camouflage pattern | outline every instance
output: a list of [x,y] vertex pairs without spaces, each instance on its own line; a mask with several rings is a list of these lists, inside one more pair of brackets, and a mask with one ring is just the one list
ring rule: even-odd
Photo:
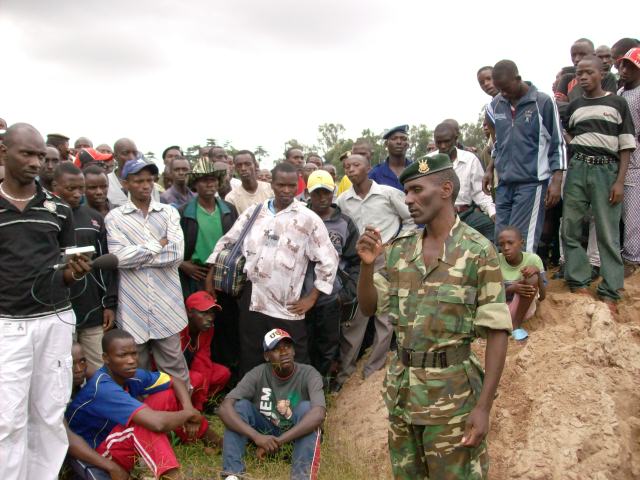
[[[486,337],[487,329],[511,331],[511,318],[505,302],[505,294],[497,254],[492,244],[476,231],[457,219],[446,241],[437,264],[425,266],[422,253],[422,229],[403,233],[387,248],[387,291],[378,278],[376,284],[380,296],[388,296],[389,317],[394,325],[399,346],[419,352],[438,350],[445,346],[454,346],[470,343],[479,336]],[[437,459],[460,456],[458,445],[462,434],[452,439],[453,432],[463,431],[467,416],[474,407],[481,392],[484,373],[475,355],[463,363],[445,368],[406,368],[395,354],[389,367],[384,385],[384,398],[391,420],[389,443],[393,467],[401,471],[404,463],[416,464],[415,455]],[[421,432],[432,440],[418,444],[411,436],[400,432],[425,425]],[[447,476],[436,469],[431,471],[431,478],[477,478],[465,476]],[[419,474],[405,478],[428,478],[425,469]],[[453,467],[447,471],[464,471],[465,466]],[[463,448],[461,452],[468,456],[475,450]],[[480,447],[485,453],[475,457],[486,458],[486,448]],[[479,465],[476,469],[482,479],[482,469]],[[420,460],[425,468],[430,463]],[[436,465],[447,463],[437,460]],[[443,437],[436,438],[439,431]],[[414,450],[419,453],[408,455]]]
[[476,448],[460,447],[461,439],[464,432],[464,423],[456,423],[449,425],[415,425],[409,424],[397,417],[390,417],[389,442],[393,475],[395,479],[402,480],[434,479],[439,480],[478,480],[488,478],[488,457],[485,440]]

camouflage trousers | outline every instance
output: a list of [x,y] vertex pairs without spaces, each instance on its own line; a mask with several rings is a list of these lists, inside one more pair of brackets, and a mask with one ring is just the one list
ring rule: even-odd
[[465,422],[448,425],[418,425],[408,424],[398,416],[389,416],[390,421],[388,441],[393,475],[395,480],[474,480],[487,479],[489,462],[485,440],[476,448],[469,448],[460,446],[465,426]]

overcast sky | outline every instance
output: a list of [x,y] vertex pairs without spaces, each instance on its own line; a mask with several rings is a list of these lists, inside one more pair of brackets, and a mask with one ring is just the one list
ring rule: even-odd
[[474,121],[487,99],[474,78],[478,67],[506,58],[516,61],[523,76],[547,93],[558,69],[570,63],[569,48],[574,39],[586,36],[598,44],[611,44],[623,36],[639,36],[635,2],[611,2],[610,11],[603,11],[602,2],[441,1],[438,6],[419,0],[196,0],[182,1],[160,0],[0,0],[0,31],[2,35],[0,114],[10,124],[20,121],[30,122],[43,133],[60,132],[72,137],[87,136],[97,143],[110,143],[123,136],[134,138],[140,151],[160,153],[167,145],[178,144],[185,148],[211,138],[230,141],[236,148],[265,147],[273,160],[281,156],[284,142],[293,137],[306,144],[316,143],[318,125],[327,122],[343,123],[349,136],[355,137],[366,127],[378,132],[395,125],[426,123],[431,129],[442,119],[452,117],[462,122]]

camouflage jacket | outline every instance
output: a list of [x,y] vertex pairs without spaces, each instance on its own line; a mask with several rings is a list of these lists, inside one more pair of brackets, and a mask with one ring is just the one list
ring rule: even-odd
[[[511,319],[505,300],[505,294],[497,254],[492,244],[484,237],[457,218],[437,262],[426,267],[422,253],[423,228],[403,233],[387,247],[386,279],[378,275],[375,282],[379,296],[378,309],[386,307],[395,330],[399,347],[421,352],[431,351],[472,342],[477,336],[486,337],[486,329],[511,330]],[[442,368],[406,368],[395,355],[389,368],[385,382],[385,401],[391,415],[399,416],[409,423],[427,425],[462,422],[467,413],[474,407],[482,387],[483,371],[475,355],[461,364]]]

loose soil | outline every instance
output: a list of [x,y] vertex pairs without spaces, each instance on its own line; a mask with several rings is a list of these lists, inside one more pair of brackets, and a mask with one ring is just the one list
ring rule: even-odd
[[[492,423],[488,438],[491,461],[490,479],[545,480],[549,479],[578,480],[638,479],[640,475],[640,276],[636,274],[625,282],[625,289],[618,315],[612,316],[606,306],[594,298],[571,294],[561,281],[550,281],[546,300],[542,302],[535,316],[524,325],[531,337],[523,344],[510,340],[505,368],[492,412]],[[339,394],[329,412],[327,426],[334,445],[340,445],[361,457],[363,470],[370,479],[391,479],[386,440],[387,418],[381,395],[384,372],[380,371],[363,381],[358,374],[353,376]],[[483,357],[484,343],[480,340],[473,346],[479,357]]]

